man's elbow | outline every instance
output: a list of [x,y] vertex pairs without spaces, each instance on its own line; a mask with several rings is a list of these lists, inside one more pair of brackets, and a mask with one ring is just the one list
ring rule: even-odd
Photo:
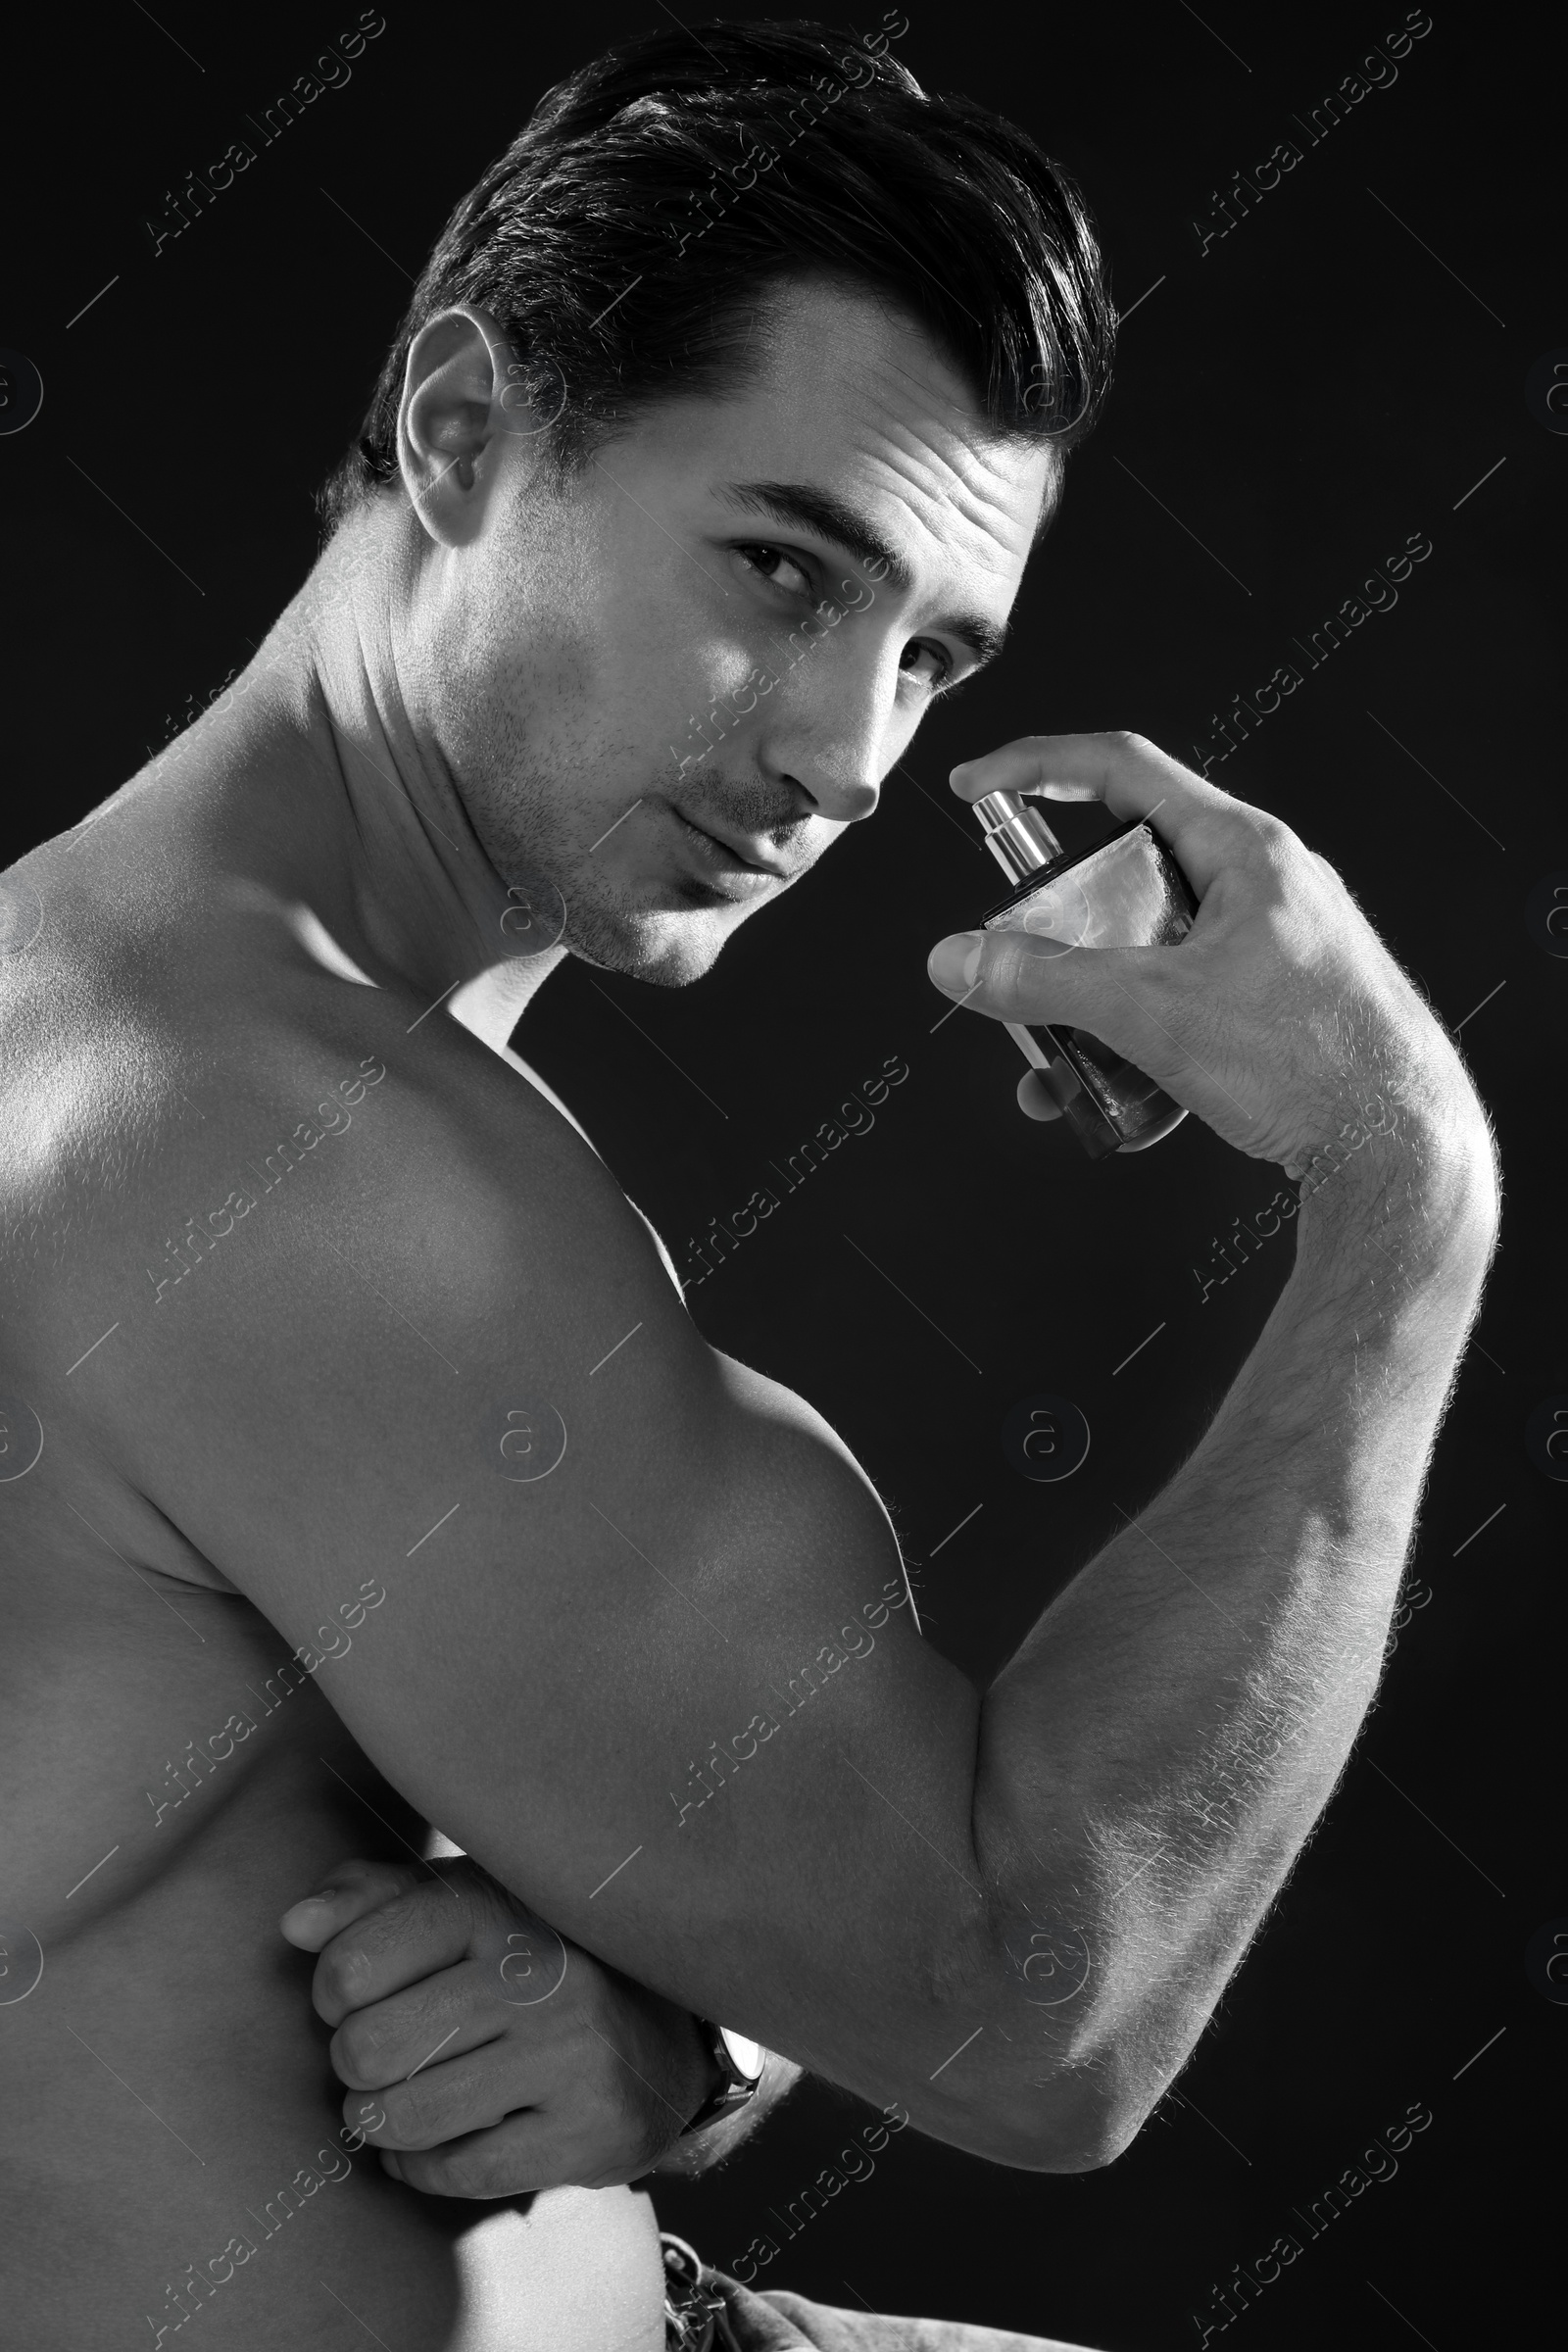
[[993,2160],[1015,2170],[1061,2175],[1082,2175],[1107,2167],[1123,2154],[1141,2129],[1143,2118],[1125,2128],[1087,2129],[1069,2132],[1039,2131],[990,2134],[992,2143],[985,2151]]
[[962,2119],[956,2130],[951,2117],[934,2127],[942,2136],[1010,2170],[1076,2176],[1105,2168],[1125,2152],[1148,2120],[1149,2109],[1132,2107],[1081,2086],[1056,2082],[1039,2086],[1021,2101],[1015,2093],[998,2098]]

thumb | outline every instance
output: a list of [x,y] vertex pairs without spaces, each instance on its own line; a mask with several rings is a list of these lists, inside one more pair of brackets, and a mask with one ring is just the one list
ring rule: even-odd
[[1171,951],[1167,948],[1088,948],[1049,936],[1000,929],[952,935],[938,944],[927,961],[932,982],[966,1009],[1005,1023],[1084,1030],[1184,1100],[1182,1089],[1195,1059],[1176,1033],[1185,1016],[1172,995]]
[[1106,974],[1094,967],[1134,961],[1141,951],[1083,949],[1070,941],[1021,930],[1000,930],[957,933],[940,941],[928,958],[928,974],[934,985],[968,1008],[1005,1022],[1091,1025],[1090,1008],[1114,1016],[1115,989],[1105,986]]
[[429,1870],[397,1863],[368,1861],[355,1858],[337,1864],[315,1893],[289,1907],[278,1923],[281,1935],[297,1948],[318,1954],[335,1935],[426,1878]]

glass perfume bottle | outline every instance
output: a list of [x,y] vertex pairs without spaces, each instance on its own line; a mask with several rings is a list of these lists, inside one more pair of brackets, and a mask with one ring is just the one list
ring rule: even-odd
[[[1035,803],[1009,791],[997,791],[972,804],[990,849],[1015,887],[982,918],[985,930],[1016,930],[1093,949],[1174,944],[1186,936],[1199,909],[1185,875],[1146,820],[1134,820],[1089,851],[1066,855]],[[1008,1022],[1006,1028],[1031,1065],[1041,1071],[1081,1146],[1092,1158],[1146,1149],[1174,1130],[1187,1112],[1145,1073],[1083,1029]]]

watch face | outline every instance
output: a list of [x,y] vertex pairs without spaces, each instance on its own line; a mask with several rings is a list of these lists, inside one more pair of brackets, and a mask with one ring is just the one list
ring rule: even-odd
[[755,2084],[763,2071],[765,2056],[762,2046],[728,2029],[720,2028],[719,2033],[726,2051],[735,2070],[746,2081]]

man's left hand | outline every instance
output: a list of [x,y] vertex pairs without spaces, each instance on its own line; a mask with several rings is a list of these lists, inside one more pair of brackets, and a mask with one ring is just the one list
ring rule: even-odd
[[651,2171],[717,2083],[716,2064],[694,2018],[561,1937],[466,1857],[414,1866],[352,1859],[330,1872],[326,1888],[293,1907],[279,1924],[290,1943],[320,1954],[313,1983],[314,2007],[335,2029],[329,2050],[334,2070],[350,2089],[343,2111],[347,2124],[378,2148],[387,2173],[424,2192],[484,2200],[566,2184],[597,2188],[625,2183]]

